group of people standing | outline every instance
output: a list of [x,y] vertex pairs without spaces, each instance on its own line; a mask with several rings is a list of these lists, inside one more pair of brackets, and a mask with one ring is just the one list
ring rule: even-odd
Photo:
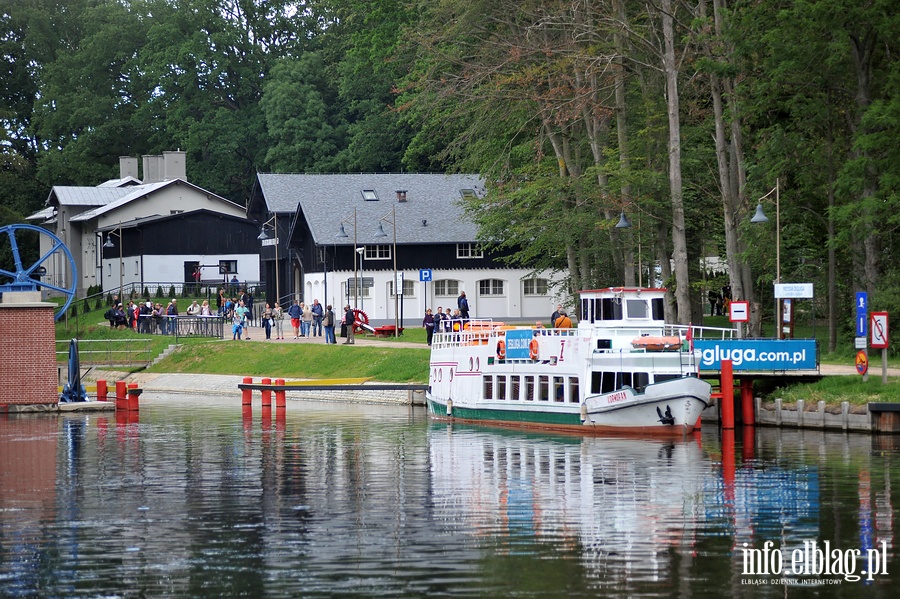
[[305,304],[295,299],[288,309],[288,313],[294,333],[293,339],[326,336],[326,343],[334,343],[334,325],[335,319],[332,306],[328,305],[323,308],[318,299],[314,299],[312,304]]
[[470,319],[469,305],[464,290],[457,299],[457,308],[451,312],[451,308],[447,307],[445,312],[443,306],[438,306],[437,311],[433,312],[431,308],[426,309],[423,321],[423,326],[426,330],[426,340],[429,347],[432,343],[434,333],[451,332],[458,332],[464,327],[464,323]]

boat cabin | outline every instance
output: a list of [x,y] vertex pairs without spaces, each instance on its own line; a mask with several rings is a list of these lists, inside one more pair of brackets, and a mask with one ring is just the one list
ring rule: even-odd
[[630,288],[619,287],[585,291],[581,291],[581,315],[578,324],[585,323],[592,327],[619,328],[631,326],[644,327],[665,325],[664,309],[665,289],[653,288]]

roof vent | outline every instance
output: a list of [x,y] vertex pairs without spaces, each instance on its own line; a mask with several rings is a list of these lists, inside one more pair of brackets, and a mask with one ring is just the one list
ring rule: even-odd
[[407,190],[396,190],[396,193],[398,202],[405,203],[407,200]]

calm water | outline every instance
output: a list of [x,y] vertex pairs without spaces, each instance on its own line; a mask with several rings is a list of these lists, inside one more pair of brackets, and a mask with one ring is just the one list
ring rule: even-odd
[[[430,423],[421,408],[289,402],[286,415],[242,412],[239,400],[178,397],[143,399],[139,418],[94,415],[0,417],[0,597],[318,597],[345,597],[848,596],[895,596],[900,566],[893,549],[898,506],[891,489],[900,482],[900,445],[892,438],[762,429],[735,441],[709,430],[684,442],[566,437]],[[769,576],[747,571],[747,554],[773,565],[776,552],[789,572],[796,549],[802,557],[806,547],[831,552],[834,569],[857,574],[868,567],[867,555],[884,573],[854,583],[841,574]],[[866,551],[887,547],[887,558]],[[761,558],[765,541],[774,549]],[[864,556],[852,562],[855,548]]]

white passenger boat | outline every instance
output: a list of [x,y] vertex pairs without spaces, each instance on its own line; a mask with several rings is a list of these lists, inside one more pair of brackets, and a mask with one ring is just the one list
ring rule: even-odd
[[431,353],[429,389],[426,395],[429,413],[432,417],[509,426],[595,433],[635,433],[661,435],[682,435],[692,432],[702,411],[710,404],[711,385],[699,378],[689,327],[665,324],[663,313],[665,289],[609,288],[581,292],[581,314],[576,328],[550,329],[538,326],[509,326],[487,320],[469,320],[456,332],[434,334]]

